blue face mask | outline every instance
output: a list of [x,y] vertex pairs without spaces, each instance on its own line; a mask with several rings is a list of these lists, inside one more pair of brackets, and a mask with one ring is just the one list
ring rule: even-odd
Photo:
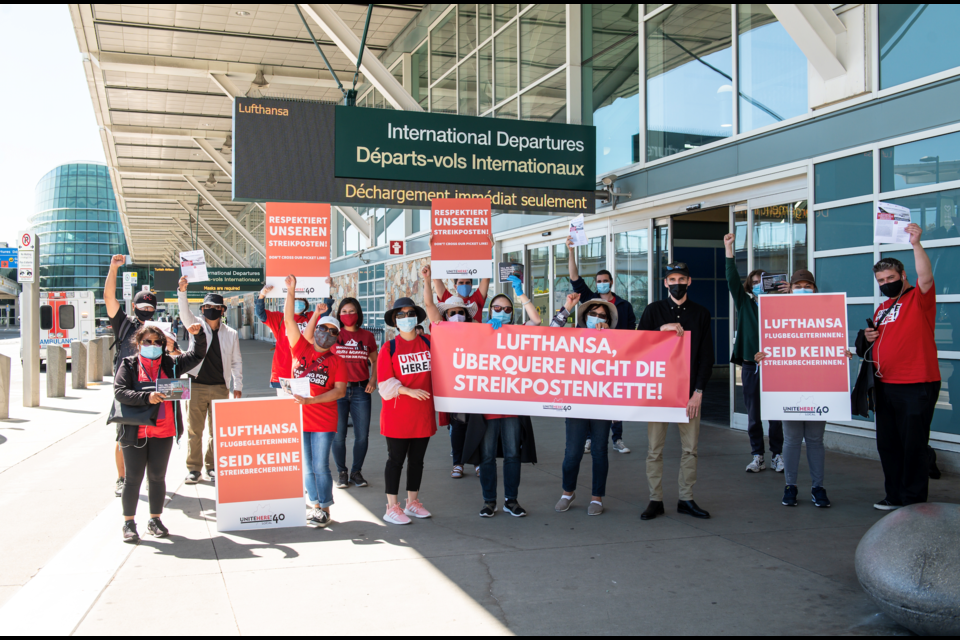
[[499,321],[503,324],[507,324],[511,323],[512,316],[513,315],[503,311],[492,311],[491,318]]
[[763,290],[762,285],[763,284],[759,283],[755,285],[754,286],[752,290],[754,294],[754,295],[759,296],[763,294]]
[[140,354],[145,358],[152,360],[161,357],[163,350],[161,346],[153,345],[143,345],[140,349]]
[[296,314],[303,314],[306,309],[306,303],[300,300],[296,300],[294,307]]
[[604,321],[599,318],[592,316],[588,315],[586,318],[587,328],[591,329],[595,329],[598,324]]
[[396,320],[396,324],[398,329],[402,332],[407,333],[413,331],[418,323],[416,318],[408,318],[401,318]]
[[459,297],[465,300],[471,295],[472,285],[460,284],[456,286]]
[[810,294],[814,293],[813,289],[807,288],[801,288],[797,289],[794,289],[793,292],[795,294]]
[[610,282],[603,282],[601,283],[597,283],[597,289],[598,293],[602,294],[606,294],[610,292],[611,286]]

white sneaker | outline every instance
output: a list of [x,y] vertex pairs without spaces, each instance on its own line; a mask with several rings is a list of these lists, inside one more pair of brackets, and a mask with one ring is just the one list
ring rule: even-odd
[[308,525],[319,528],[324,528],[331,522],[330,517],[328,512],[320,508],[314,508],[308,519]]
[[584,454],[589,454],[591,451],[591,440],[587,439],[585,443],[584,450]]
[[388,523],[402,525],[410,524],[411,522],[410,518],[406,516],[398,504],[388,505],[385,515],[383,516],[383,520]]
[[614,442],[613,446],[614,450],[618,452],[623,454],[627,454],[632,451],[623,443],[622,439],[621,439]]
[[752,461],[746,468],[747,472],[757,473],[765,469],[764,459],[762,455],[754,455]]
[[777,454],[773,456],[772,463],[773,470],[777,473],[784,473],[785,465],[781,454]]

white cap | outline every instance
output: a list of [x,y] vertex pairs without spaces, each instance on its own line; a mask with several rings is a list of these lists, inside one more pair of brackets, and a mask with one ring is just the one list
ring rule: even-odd
[[320,319],[317,324],[317,327],[324,324],[332,326],[338,329],[338,331],[342,329],[339,321],[335,318],[331,316],[325,316]]

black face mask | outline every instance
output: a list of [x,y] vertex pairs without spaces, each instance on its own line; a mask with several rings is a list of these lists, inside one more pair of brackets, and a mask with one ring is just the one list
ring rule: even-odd
[[222,315],[222,311],[217,308],[205,308],[203,312],[204,317],[211,321],[215,321],[220,319]]
[[678,284],[670,284],[668,287],[670,294],[675,300],[681,300],[686,294],[688,284]]
[[896,281],[883,284],[879,287],[882,294],[889,298],[894,298],[901,294],[903,286],[903,280],[898,280]]
[[137,318],[142,322],[150,321],[154,317],[155,311],[147,311],[136,309],[134,311]]

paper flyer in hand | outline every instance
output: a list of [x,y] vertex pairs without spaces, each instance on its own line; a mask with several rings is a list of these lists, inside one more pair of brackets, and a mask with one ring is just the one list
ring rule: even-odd
[[194,250],[190,251],[180,252],[181,275],[186,277],[188,282],[204,282],[209,280],[207,271],[207,267],[203,250]]
[[584,215],[580,214],[570,222],[569,230],[569,234],[573,241],[573,246],[582,246],[588,244],[584,226]]
[[500,262],[502,263],[498,263],[498,273],[499,277],[498,282],[503,283],[509,282],[509,277],[516,275],[523,283],[524,265],[520,263]]
[[162,378],[157,381],[157,392],[164,394],[167,401],[171,401],[190,400],[191,381],[189,378],[177,379],[166,379]]
[[287,394],[291,396],[296,395],[306,398],[311,397],[309,378],[280,378],[281,389]]
[[902,206],[885,202],[879,202],[876,214],[875,243],[887,243],[910,244],[910,237],[906,230],[906,226],[912,222],[909,208]]

